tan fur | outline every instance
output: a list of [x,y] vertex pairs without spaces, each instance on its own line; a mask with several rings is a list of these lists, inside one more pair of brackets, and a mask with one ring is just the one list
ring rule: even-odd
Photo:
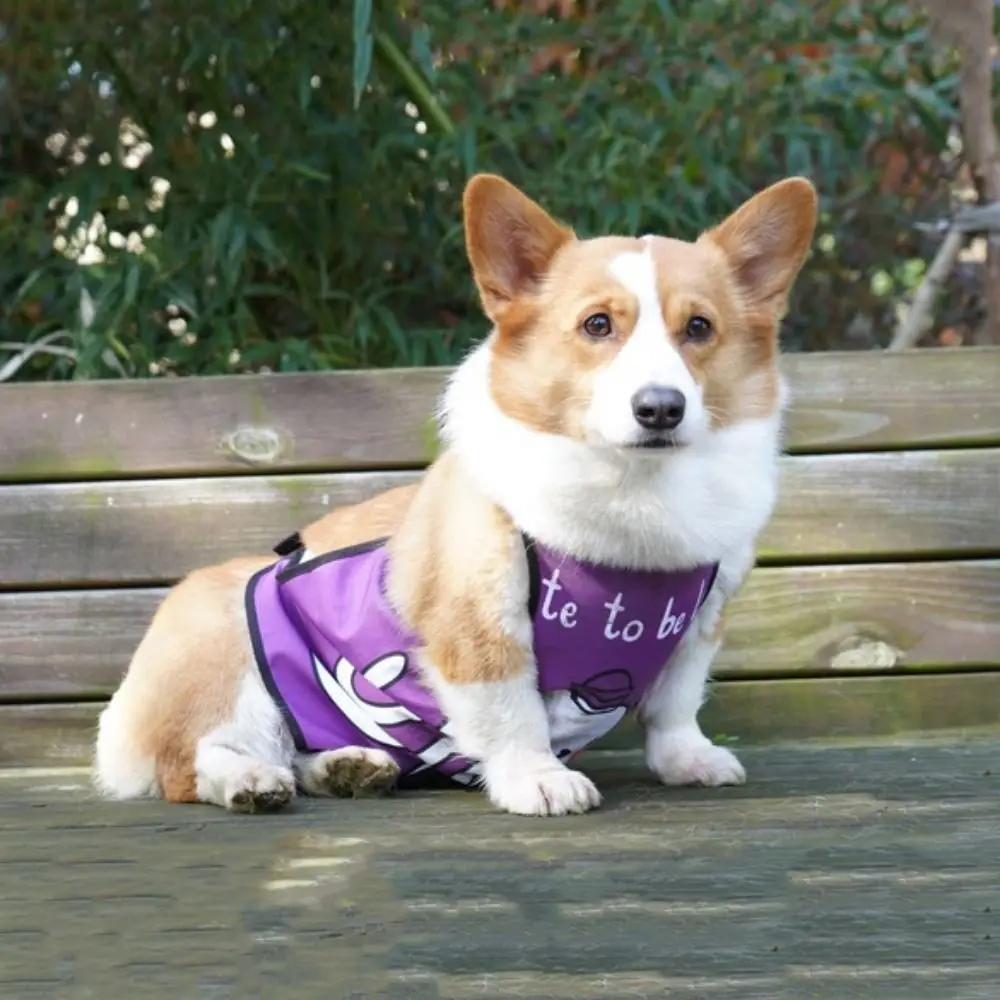
[[243,590],[252,575],[271,561],[267,559],[239,559],[191,573],[167,595],[136,652],[124,684],[116,696],[133,734],[137,755],[154,758],[163,796],[171,801],[195,801],[194,755],[198,739],[231,717],[239,683],[252,656],[243,607]]
[[[539,220],[540,207],[525,208],[523,196],[497,177],[474,178],[466,198],[466,227],[474,271],[487,309],[500,331],[491,372],[493,394],[504,412],[539,431],[584,439],[583,418],[589,401],[594,374],[613,359],[632,333],[638,314],[636,299],[611,276],[608,264],[621,253],[644,251],[644,241],[609,236],[582,242],[571,239],[569,230],[549,218]],[[661,237],[652,238],[652,248],[666,326],[703,391],[714,428],[774,413],[779,395],[776,330],[784,311],[785,297],[807,252],[815,223],[816,197],[811,185],[800,178],[778,183],[750,200],[722,224],[693,243]],[[541,234],[522,241],[530,250],[496,241],[498,218],[510,225],[509,215],[519,209],[526,213],[519,232],[534,224]],[[613,319],[614,335],[596,342],[582,335],[581,328],[588,315],[605,312]],[[710,319],[716,334],[704,344],[684,341],[684,329],[693,315]],[[490,196],[503,207],[487,213],[482,205]],[[776,216],[785,227],[767,222]]]
[[[590,399],[591,380],[598,370],[611,361],[625,343],[636,322],[639,310],[633,297],[610,277],[607,266],[621,253],[643,249],[639,240],[609,237],[561,246],[552,261],[546,280],[528,300],[515,298],[498,319],[499,336],[492,372],[492,392],[502,410],[536,430],[583,439],[583,416]],[[580,333],[585,319],[598,312],[606,312],[614,319],[616,334],[604,341],[589,340]]]
[[393,535],[398,529],[418,492],[419,482],[392,489],[355,505],[335,509],[303,530],[302,537],[307,548],[315,555],[364,543],[377,538]]
[[471,484],[453,455],[447,453],[429,470],[408,517],[390,543],[391,560],[390,597],[407,624],[426,639],[427,653],[444,679],[453,683],[502,680],[524,669],[528,651],[514,638],[497,627],[505,616],[512,559],[517,558],[520,539],[511,519],[488,500]]
[[[581,438],[593,375],[620,351],[636,322],[638,303],[609,275],[608,263],[619,254],[646,246],[638,240],[612,237],[583,242],[500,177],[481,176],[470,181],[465,198],[467,247],[485,311],[497,325],[491,391],[503,412],[537,430]],[[417,485],[395,489],[357,505],[333,511],[303,531],[304,543],[316,554],[390,535],[389,595],[405,622],[423,637],[429,657],[445,682],[462,683],[505,680],[524,670],[532,661],[523,637],[507,626],[525,595],[512,588],[514,560],[524,558],[516,524],[476,489],[452,452],[444,452]],[[805,181],[788,181],[765,192],[695,244],[656,238],[653,250],[667,326],[704,391],[716,426],[772,412],[777,402],[774,331],[784,306],[784,296],[805,253],[815,214],[815,198]],[[164,798],[189,802],[196,798],[195,755],[199,739],[232,717],[240,684],[253,662],[243,602],[246,583],[270,558],[239,559],[191,574],[167,595],[137,651],[116,700],[136,753],[153,759]],[[759,222],[778,204],[792,217],[793,240],[769,239]],[[682,343],[684,324],[695,314],[710,318],[718,332],[708,344]],[[581,335],[581,324],[596,311],[609,313],[615,334],[599,342]]]
[[[181,802],[196,801],[194,755],[199,739],[231,717],[240,683],[252,658],[244,608],[244,590],[252,575],[272,562],[270,557],[236,559],[221,565],[195,571],[179,583],[164,599],[135,655],[118,697],[135,735],[136,753],[156,759],[157,777],[165,799]],[[345,547],[395,532],[419,488],[415,484],[394,489],[359,504],[334,510],[304,530],[303,539],[315,554]]]
[[[445,679],[453,681],[500,680],[525,667],[526,650],[510,636],[498,634],[495,624],[502,612],[507,569],[520,540],[510,520],[464,481],[456,462],[447,454],[430,468],[422,483],[394,489],[362,503],[333,511],[303,530],[303,542],[317,554],[392,534],[393,558],[392,593],[407,624],[431,638],[427,648]],[[196,802],[194,758],[199,739],[231,717],[240,681],[253,661],[243,606],[245,588],[251,576],[272,561],[268,558],[240,559],[192,573],[168,593],[135,655],[118,697],[135,736],[136,753],[154,758],[163,797],[174,802]]]
[[740,593],[748,580],[753,566],[752,562],[744,572],[730,587],[726,595],[726,601],[721,608],[710,630],[704,633],[706,638],[716,642],[721,642],[724,637],[731,599]]
[[499,324],[506,309],[519,298],[536,290],[544,279],[558,250],[574,241],[574,232],[555,220],[542,208],[504,179],[493,175],[478,175],[471,180],[464,191],[463,202],[467,251],[485,312],[490,319]]

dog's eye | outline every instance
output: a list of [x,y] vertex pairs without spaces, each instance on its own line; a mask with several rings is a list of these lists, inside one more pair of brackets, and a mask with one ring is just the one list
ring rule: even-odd
[[703,342],[709,339],[712,335],[713,331],[713,327],[710,321],[702,316],[695,316],[688,320],[685,330],[685,337],[690,341],[699,342]]
[[597,313],[588,317],[583,324],[583,330],[589,336],[595,339],[600,339],[608,337],[612,332],[612,322],[610,317],[605,313]]

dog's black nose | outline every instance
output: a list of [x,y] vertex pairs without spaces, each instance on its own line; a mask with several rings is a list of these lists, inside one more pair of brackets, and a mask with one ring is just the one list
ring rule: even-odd
[[683,421],[686,403],[685,396],[678,389],[655,385],[651,385],[638,390],[633,396],[631,401],[633,414],[636,420],[642,427],[652,431],[666,431],[674,429]]

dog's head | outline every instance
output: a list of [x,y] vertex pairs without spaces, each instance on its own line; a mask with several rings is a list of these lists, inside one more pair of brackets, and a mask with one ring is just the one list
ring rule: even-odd
[[793,177],[767,188],[694,243],[664,237],[580,239],[507,181],[484,173],[469,180],[464,197],[467,250],[485,311],[496,327],[491,343],[490,391],[503,413],[537,431],[568,437],[594,446],[653,456],[700,443],[718,429],[772,414],[780,405],[777,334],[789,292],[808,251],[816,220],[816,193],[808,180]]

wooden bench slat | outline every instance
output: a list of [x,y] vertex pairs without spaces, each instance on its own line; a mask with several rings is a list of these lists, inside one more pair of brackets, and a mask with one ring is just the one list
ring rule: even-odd
[[1000,444],[1000,349],[994,348],[959,350],[919,350],[889,353],[883,351],[798,355],[789,355],[782,359],[792,393],[787,445],[792,453],[847,452],[858,450],[894,450]]
[[719,676],[738,678],[830,673],[846,675],[887,671],[1000,666],[1000,559],[969,562],[943,562],[756,569],[725,617],[725,644],[719,660]]
[[[283,537],[341,503],[354,502],[386,488],[414,480],[418,472],[137,481],[84,484],[9,485],[0,489],[0,588],[164,584],[197,567],[237,555],[265,553]],[[762,561],[886,561],[911,557],[988,556],[1000,553],[1000,448],[949,452],[912,452],[796,457],[786,459],[780,507],[762,539]]]
[[198,567],[239,555],[267,554],[282,538],[339,505],[357,502],[383,490],[414,480],[418,473],[355,473],[324,476],[288,476],[12,486],[0,488],[0,589],[36,586],[169,583]]
[[[0,482],[224,474],[259,471],[319,471],[402,468],[423,465],[429,454],[428,423],[448,369],[410,369],[406,370],[5,385],[0,423]],[[794,398],[787,443],[793,453],[1000,444],[1000,349],[961,349],[888,354],[873,352],[790,355],[783,360]]]
[[20,419],[0,421],[1,482],[248,473],[261,470],[288,471],[414,467],[425,464],[430,452],[429,420],[446,374],[445,369],[408,369],[404,370],[28,384],[5,386],[4,405]]
[[[726,643],[717,665],[717,676],[733,679],[833,673],[847,675],[889,671],[1000,666],[1000,560],[971,562],[757,569],[726,617]],[[0,594],[0,701],[106,697],[115,688],[165,591],[157,588]]]
[[[858,738],[962,730],[995,730],[1000,724],[1000,672],[951,675],[920,675],[784,680],[730,681],[718,684],[702,716],[708,734],[736,739],[737,745],[821,738]],[[69,766],[89,763],[96,720],[101,704],[72,703],[66,704],[0,706],[0,767]],[[599,745],[600,749],[634,748],[641,745],[637,724],[627,720]]]
[[[703,729],[715,739],[734,740],[735,746],[818,739],[856,739],[961,730],[1000,728],[1000,671],[978,673],[849,677],[729,681],[717,683],[700,716]],[[605,739],[600,749],[627,749],[643,745],[638,723],[629,717]]]
[[955,554],[990,556],[1000,552],[1000,449],[850,454],[785,458],[779,504],[761,539],[759,557],[762,562],[792,559],[801,562],[850,558],[872,561]]

